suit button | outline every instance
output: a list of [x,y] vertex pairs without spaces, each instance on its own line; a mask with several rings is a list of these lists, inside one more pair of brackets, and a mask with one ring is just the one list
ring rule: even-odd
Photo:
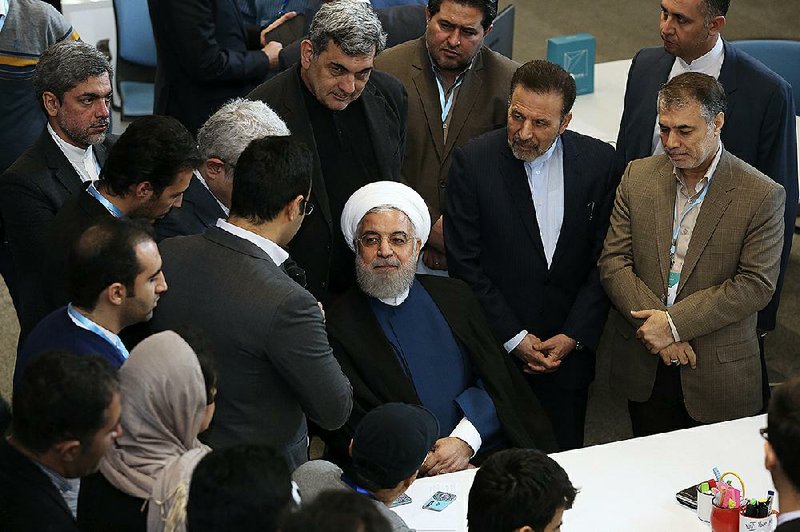
[[324,289],[327,285],[327,282],[326,281],[322,281],[321,285]]
[[444,189],[446,188],[446,181],[444,180],[440,180],[439,183],[439,188]]
[[549,285],[550,283],[549,277],[548,279],[544,279],[543,284],[545,286]]

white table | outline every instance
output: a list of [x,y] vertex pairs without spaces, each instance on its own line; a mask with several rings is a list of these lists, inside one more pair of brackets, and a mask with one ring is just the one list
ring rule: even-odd
[[[683,488],[711,477],[714,465],[722,471],[734,471],[744,478],[748,495],[762,497],[773,488],[769,474],[763,467],[763,442],[757,430],[767,423],[764,415],[653,436],[610,443],[551,455],[567,472],[574,485],[580,489],[573,508],[564,515],[563,531],[677,531],[686,532],[711,530],[708,525],[698,520],[694,512],[678,504],[674,494]],[[420,531],[465,531],[468,493],[476,471],[472,470],[415,481],[408,493],[414,502],[396,510],[409,526]],[[437,490],[455,493],[458,498],[447,509],[439,513],[419,508]]]
[[[578,96],[573,107],[573,116],[569,129],[597,138],[615,145],[624,104],[624,97],[628,71],[632,60],[619,60],[595,65],[595,91],[590,94]],[[796,124],[797,138],[800,138],[800,117],[796,117]],[[800,168],[800,142],[797,147],[798,164]]]

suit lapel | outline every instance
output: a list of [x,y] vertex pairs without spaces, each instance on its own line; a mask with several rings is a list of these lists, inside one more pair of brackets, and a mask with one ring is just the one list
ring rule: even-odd
[[503,180],[506,184],[511,202],[521,219],[534,245],[542,260],[546,260],[535,210],[523,162],[515,158],[510,148],[504,147],[505,162],[500,169]]
[[69,161],[52,138],[46,127],[41,138],[43,149],[48,167],[53,170],[57,180],[68,191],[70,195],[74,194],[80,190],[82,186],[82,181]]
[[656,247],[662,279],[662,285],[666,290],[670,266],[669,250],[671,246],[675,201],[677,190],[677,182],[673,172],[673,166],[665,156],[663,163],[658,169],[658,177],[655,194],[655,208],[654,212],[656,233]]
[[332,226],[332,219],[328,197],[315,140],[303,98],[303,88],[298,64],[294,69],[286,72],[289,77],[286,86],[287,92],[286,97],[281,99],[283,108],[278,112],[287,124],[293,136],[304,143],[311,150],[314,161],[314,167],[312,171],[312,197],[322,214],[330,230]]
[[457,98],[452,109],[453,116],[450,121],[448,134],[443,157],[447,157],[454,147],[460,133],[467,121],[477,100],[480,95],[484,79],[483,64],[483,50],[477,56],[471,70],[466,73],[464,81],[458,91]]
[[717,227],[731,200],[730,192],[736,188],[731,169],[729,156],[727,152],[723,152],[723,155],[709,185],[709,190],[701,205],[700,209],[687,251],[678,288],[678,295],[692,273],[701,255]]
[[652,70],[652,74],[647,76],[646,86],[638,93],[644,102],[640,108],[645,109],[646,124],[650,125],[646,135],[641,135],[637,136],[638,147],[635,153],[641,153],[652,154],[652,144],[657,116],[657,94],[662,84],[666,82],[673,65],[675,57],[662,50],[662,55],[657,61]]
[[585,196],[581,192],[585,186],[577,152],[572,144],[572,140],[569,134],[562,135],[563,175],[564,200],[562,224],[551,264],[551,269],[555,268],[579,227],[582,217],[587,215],[589,206],[581,204]]
[[737,55],[737,49],[723,40],[724,52],[724,58],[720,73],[718,80],[723,86],[727,97],[727,105],[725,114],[726,118],[732,116],[737,99],[731,95],[737,91],[737,77],[736,73]]
[[[368,83],[359,99],[364,107],[364,112],[371,138],[376,161],[378,165],[380,174],[380,180],[394,181],[391,165],[395,158],[391,151],[392,147],[386,140],[385,124],[392,122],[387,115],[387,107],[382,96],[376,94],[374,86]],[[353,105],[359,103],[354,101]]]
[[417,72],[412,76],[414,87],[419,97],[431,137],[438,157],[440,161],[444,159],[444,146],[441,116],[441,106],[434,76],[423,36],[418,40],[415,48],[416,54],[412,66]]

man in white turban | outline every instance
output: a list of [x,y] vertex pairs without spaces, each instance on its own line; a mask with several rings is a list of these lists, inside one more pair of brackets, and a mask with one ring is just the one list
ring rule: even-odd
[[358,286],[343,294],[328,311],[328,331],[334,353],[354,387],[354,407],[350,418],[343,428],[324,435],[335,459],[347,460],[347,446],[360,419],[372,409],[389,401],[423,405],[434,413],[439,421],[440,434],[420,471],[431,475],[464,469],[476,455],[481,456],[504,447],[538,447],[548,451],[555,448],[555,440],[546,417],[519,370],[504,353],[491,332],[470,289],[460,280],[415,274],[416,263],[431,227],[427,206],[419,194],[404,184],[383,181],[369,184],[356,191],[345,204],[341,218],[341,231],[349,247],[354,251]]

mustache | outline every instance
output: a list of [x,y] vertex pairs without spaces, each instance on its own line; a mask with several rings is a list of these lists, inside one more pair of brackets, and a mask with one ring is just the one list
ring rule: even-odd
[[91,124],[90,128],[96,128],[103,127],[108,128],[110,124],[110,119],[104,119],[92,124]]
[[386,257],[388,258],[377,257],[370,263],[370,267],[374,268],[386,266],[392,266],[397,267],[401,266],[400,260],[396,257]]

